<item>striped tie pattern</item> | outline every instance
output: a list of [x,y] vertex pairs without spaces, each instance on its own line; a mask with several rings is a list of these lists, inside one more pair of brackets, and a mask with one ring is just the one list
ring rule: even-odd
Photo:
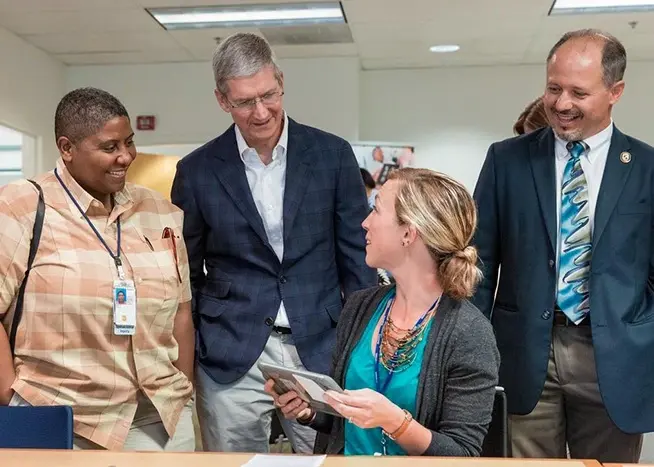
[[568,143],[567,147],[570,157],[565,167],[562,181],[560,231],[560,248],[557,303],[559,307],[571,321],[578,323],[586,316],[589,310],[589,288],[588,284],[592,251],[591,231],[587,182],[579,159],[586,149],[584,143],[576,141]]

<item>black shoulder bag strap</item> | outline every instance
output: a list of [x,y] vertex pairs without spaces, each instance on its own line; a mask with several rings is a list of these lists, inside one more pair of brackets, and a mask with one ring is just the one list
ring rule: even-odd
[[24,296],[27,282],[38,248],[42,232],[45,214],[45,204],[42,190],[39,184],[31,180],[28,180],[35,186],[39,193],[37,209],[33,229],[32,238],[30,244],[29,254],[27,266],[23,280],[16,298],[16,303],[9,339],[9,343],[12,354],[14,356],[15,341],[18,326],[21,319],[23,308]]

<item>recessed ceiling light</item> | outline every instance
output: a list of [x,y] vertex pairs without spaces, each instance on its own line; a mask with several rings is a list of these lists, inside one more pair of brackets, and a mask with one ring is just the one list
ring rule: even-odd
[[654,10],[654,0],[555,0],[553,5],[550,11],[550,15],[557,14],[601,13],[612,13],[633,12]]
[[437,45],[430,47],[430,51],[434,53],[449,53],[458,51],[460,48],[460,46],[453,44],[449,45]]
[[290,26],[327,23],[345,23],[345,19],[340,2],[325,2],[323,3],[304,3],[249,5],[236,5],[212,7],[164,8],[152,8],[147,10],[165,29],[172,29],[217,28],[222,27],[232,28],[249,27]]

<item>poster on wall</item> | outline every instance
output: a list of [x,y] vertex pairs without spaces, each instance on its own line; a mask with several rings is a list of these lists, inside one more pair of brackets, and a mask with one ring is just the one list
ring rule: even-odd
[[366,169],[372,176],[378,185],[382,185],[392,171],[398,168],[409,167],[413,166],[415,159],[414,147],[409,145],[383,144],[361,142],[351,144],[360,167]]

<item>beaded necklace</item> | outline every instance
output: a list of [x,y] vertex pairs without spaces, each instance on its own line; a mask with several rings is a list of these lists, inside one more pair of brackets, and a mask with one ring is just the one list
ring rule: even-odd
[[[377,392],[384,393],[390,382],[394,373],[399,372],[409,367],[416,359],[416,347],[423,338],[427,325],[437,306],[441,297],[439,296],[432,305],[418,320],[412,329],[402,337],[396,337],[391,334],[403,331],[394,325],[390,319],[390,311],[395,300],[394,296],[387,300],[381,325],[379,329],[375,352],[375,380]],[[390,374],[382,386],[380,382],[379,370],[380,362]]]
[[[415,349],[423,337],[426,327],[440,300],[441,296],[437,298],[430,308],[426,311],[404,337],[399,338],[392,336],[392,332],[404,331],[393,324],[390,318],[390,311],[395,299],[395,294],[391,299],[387,297],[382,323],[379,330],[375,351],[375,383],[376,391],[383,394],[386,390],[395,372],[399,372],[407,368],[415,361],[416,355]],[[379,373],[380,362],[387,370],[389,374],[382,386]],[[386,436],[382,428],[381,433],[382,454],[387,455],[386,442]]]

